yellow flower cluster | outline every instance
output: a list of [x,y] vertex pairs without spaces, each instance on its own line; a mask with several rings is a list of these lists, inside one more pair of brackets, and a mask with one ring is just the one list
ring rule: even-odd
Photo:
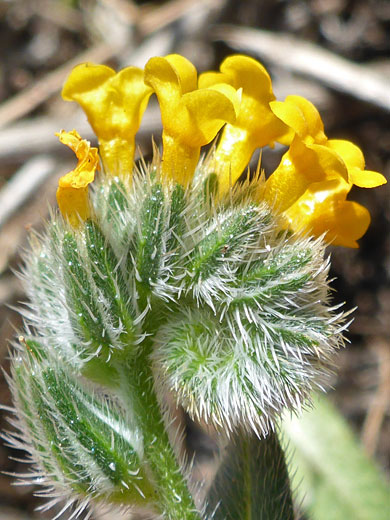
[[[206,72],[198,77],[195,67],[184,57],[175,54],[150,59],[143,70],[135,67],[128,67],[118,73],[104,65],[82,64],[73,69],[63,89],[63,99],[79,102],[99,140],[100,154],[106,174],[123,179],[131,179],[133,166],[136,133],[151,94],[155,93],[159,102],[163,126],[162,141],[163,148],[161,174],[163,179],[170,180],[189,186],[199,160],[201,147],[211,142],[222,129],[214,154],[207,167],[218,175],[218,199],[226,194],[246,169],[254,151],[265,146],[273,146],[276,141],[289,147],[279,165],[258,191],[275,211],[282,214],[287,227],[294,231],[306,230],[316,236],[326,233],[327,240],[337,245],[357,247],[356,240],[364,234],[370,222],[369,212],[362,206],[346,199],[353,185],[369,188],[384,184],[387,180],[379,173],[366,170],[363,154],[357,146],[348,141],[327,139],[319,112],[309,101],[299,96],[288,96],[284,102],[276,101],[269,75],[262,65],[250,57],[238,55],[228,57],[222,64],[219,72]],[[88,183],[92,182],[97,164],[96,151],[74,131],[60,134],[60,139],[74,149],[79,160],[77,168],[61,179],[58,200],[61,211],[75,225],[89,215],[86,191]],[[78,197],[70,189],[83,191]]]

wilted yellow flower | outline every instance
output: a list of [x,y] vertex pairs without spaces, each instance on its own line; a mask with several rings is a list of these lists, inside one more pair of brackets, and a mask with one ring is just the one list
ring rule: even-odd
[[136,67],[128,67],[117,73],[110,67],[86,63],[74,67],[63,88],[62,95],[65,100],[78,102],[84,110],[93,129],[99,140],[99,149],[107,175],[118,176],[123,179],[130,178],[132,174],[135,146],[135,136],[139,128],[142,116],[146,108],[152,90],[143,83],[143,70]]
[[59,179],[59,186],[56,193],[58,205],[62,214],[70,223],[73,227],[77,228],[81,223],[90,217],[90,209],[88,195],[88,185],[94,180],[95,172],[98,166],[99,160],[97,148],[91,147],[88,141],[82,139],[75,129],[69,132],[62,131],[57,134],[61,142],[73,150],[78,160],[76,168]]
[[220,67],[220,73],[208,72],[200,75],[199,86],[206,87],[223,83],[228,83],[241,92],[241,101],[236,121],[225,126],[218,144],[215,155],[215,167],[218,173],[219,187],[220,194],[225,194],[236,181],[247,166],[255,149],[268,145],[273,146],[275,141],[283,141],[288,137],[289,129],[271,110],[269,103],[275,99],[272,89],[271,78],[263,66],[258,62],[250,57],[239,55],[227,57]]
[[238,97],[234,88],[226,84],[218,85],[214,87],[198,89],[196,68],[185,58],[179,55],[173,54],[165,57],[156,57],[149,60],[145,68],[145,83],[153,88],[159,101],[163,126],[162,140],[163,144],[162,169],[163,176],[176,181],[186,186],[191,180],[199,159],[201,146],[208,144],[216,135],[225,122],[234,122],[238,105]]

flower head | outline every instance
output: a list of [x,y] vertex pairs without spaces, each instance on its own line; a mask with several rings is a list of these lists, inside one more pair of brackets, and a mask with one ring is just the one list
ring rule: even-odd
[[[180,55],[172,54],[167,56],[150,58],[143,71],[135,67],[128,67],[117,73],[105,65],[81,64],[72,71],[63,89],[63,98],[79,102],[84,110],[99,140],[99,147],[106,175],[130,180],[132,175],[136,132],[151,94],[155,93],[159,102],[163,127],[162,138],[163,151],[160,172],[162,181],[178,183],[187,188],[192,184],[193,176],[199,162],[201,147],[211,142],[221,132],[217,146],[202,169],[216,179],[214,195],[216,204],[222,203],[247,167],[255,149],[267,146],[272,147],[276,141],[288,146],[278,166],[264,183],[264,175],[258,175],[252,185],[251,196],[256,203],[265,200],[275,213],[283,217],[281,221],[293,231],[308,231],[316,236],[321,235],[334,244],[356,247],[356,240],[363,235],[369,224],[369,214],[362,206],[346,200],[352,185],[367,188],[375,187],[385,183],[386,179],[378,172],[365,170],[364,156],[359,147],[349,141],[328,139],[321,116],[315,106],[303,97],[291,95],[282,102],[275,99],[269,74],[259,62],[247,56],[236,55],[226,58],[218,71],[211,71],[198,75],[192,63]],[[86,184],[79,193],[77,204],[74,192],[59,192],[59,201],[62,213],[72,214],[75,225],[88,213]],[[61,180],[60,187],[65,191],[65,181]],[[66,193],[74,200],[65,202]],[[75,172],[83,169],[79,164]]]
[[99,160],[97,148],[91,147],[89,142],[82,139],[75,129],[69,132],[62,131],[57,134],[61,142],[73,150],[78,160],[76,168],[59,179],[59,186],[56,193],[58,205],[62,214],[70,223],[75,228],[79,227],[80,223],[86,220],[90,217],[90,208],[88,196],[88,185],[94,180],[95,172],[98,167]]
[[132,174],[135,145],[135,136],[139,128],[142,116],[145,110],[152,91],[143,81],[143,70],[136,67],[128,67],[117,73],[112,69],[104,65],[95,65],[88,62],[74,67],[63,88],[62,95],[65,100],[78,102],[84,110],[93,129],[99,140],[100,152],[106,172],[111,175],[123,178],[130,178]]

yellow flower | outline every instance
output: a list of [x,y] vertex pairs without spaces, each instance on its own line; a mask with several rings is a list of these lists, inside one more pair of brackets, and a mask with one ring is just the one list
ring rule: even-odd
[[353,184],[366,188],[379,186],[387,180],[377,172],[365,170],[364,157],[359,147],[348,141],[342,140],[328,140],[319,112],[310,102],[299,96],[288,96],[284,102],[270,102],[271,110],[287,125],[292,129],[295,135],[289,149],[284,155],[279,165],[265,183],[263,194],[266,201],[286,217],[292,230],[307,228],[316,236],[326,233],[326,239],[337,245],[357,247],[356,240],[364,234],[369,224],[370,219],[368,211],[356,203],[345,200]]
[[145,83],[153,88],[159,101],[163,126],[162,140],[163,144],[162,169],[163,176],[187,186],[191,180],[199,159],[201,146],[208,144],[216,135],[225,122],[234,122],[239,101],[236,91],[230,85],[224,84],[209,88],[197,88],[197,73],[195,67],[185,58],[175,54],[164,57],[156,57],[149,60],[145,68]]
[[328,140],[324,132],[323,122],[319,113],[312,103],[300,96],[288,96],[284,102],[273,101],[270,104],[272,110],[285,124],[289,126],[302,141],[308,146],[315,144],[325,146],[335,152],[342,160],[345,164],[347,171],[347,179],[348,183],[367,188],[376,187],[387,182],[385,177],[379,173],[374,171],[364,170],[365,164],[364,157],[359,147],[348,141],[344,140]]
[[305,232],[317,236],[325,235],[326,240],[334,245],[339,245],[354,248],[358,247],[356,240],[362,237],[370,224],[370,216],[368,210],[356,202],[346,201],[347,195],[352,186],[341,179],[333,179],[320,182],[312,183],[301,197],[284,212],[289,227],[292,231]]
[[65,100],[78,102],[84,110],[93,129],[99,140],[99,146],[103,164],[107,173],[113,176],[119,176],[123,179],[131,178],[133,166],[135,143],[135,135],[139,128],[142,116],[145,110],[152,91],[143,81],[143,71],[136,67],[128,67],[117,73],[110,67],[86,63],[74,67],[63,88],[62,95]]
[[215,165],[218,175],[220,195],[226,193],[234,184],[248,164],[255,149],[268,145],[273,146],[275,141],[285,141],[288,137],[289,132],[287,127],[270,109],[269,103],[275,99],[272,89],[270,76],[262,65],[250,57],[239,55],[227,57],[220,67],[220,73],[208,72],[200,75],[199,82],[200,87],[208,87],[223,82],[231,85],[238,90],[241,89],[241,102],[236,121],[225,126],[215,153]]
[[56,193],[58,205],[62,214],[70,223],[75,228],[79,227],[81,223],[90,217],[90,209],[88,195],[88,186],[94,179],[95,172],[98,167],[99,159],[97,148],[91,147],[89,142],[82,139],[75,129],[69,132],[62,131],[56,134],[59,138],[61,142],[73,150],[78,160],[76,168],[59,179],[59,186]]

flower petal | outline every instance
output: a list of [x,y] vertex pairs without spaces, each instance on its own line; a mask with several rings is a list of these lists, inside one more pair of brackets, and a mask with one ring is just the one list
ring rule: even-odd
[[353,248],[359,247],[356,240],[362,237],[370,224],[370,216],[367,209],[355,202],[346,201],[346,197],[350,189],[349,185],[341,180],[335,179],[312,184],[306,191],[284,214],[288,221],[291,229],[298,232],[304,231],[315,236],[325,235],[326,240],[334,245],[340,245]]
[[225,59],[220,68],[221,72],[230,79],[229,83],[238,90],[242,88],[242,96],[240,110],[237,117],[236,126],[246,129],[249,134],[253,134],[257,142],[257,146],[261,147],[271,143],[287,131],[287,127],[274,116],[268,104],[275,99],[272,89],[271,79],[265,68],[258,62],[252,58],[240,55],[235,55]]
[[318,110],[311,102],[302,96],[291,95],[286,97],[286,102],[294,105],[300,109],[304,115],[305,120],[308,128],[308,134],[314,139],[315,143],[320,144],[324,144],[327,142],[327,138],[324,132],[324,125]]
[[196,69],[189,61],[179,55],[151,58],[145,66],[145,82],[153,88],[159,101],[163,126],[163,143],[162,172],[165,177],[187,185],[191,179],[200,153],[200,147],[210,142],[226,121],[234,121],[236,117],[236,110],[239,104],[239,98],[235,89],[227,84],[219,84],[210,88],[202,89],[197,89]]
[[282,140],[289,132],[288,128],[272,112],[269,105],[270,101],[275,99],[272,89],[271,79],[263,66],[255,60],[247,56],[235,55],[225,59],[220,68],[222,74],[214,73],[206,73],[201,76],[201,84],[209,86],[214,82],[220,82],[222,78],[228,83],[241,92],[241,102],[235,124],[227,124],[223,131],[214,156],[214,163],[219,179],[219,190],[221,195],[229,190],[230,186],[235,183],[248,164],[255,149],[268,145],[272,146],[276,140]]
[[378,172],[367,170],[362,170],[358,168],[348,168],[349,182],[357,186],[364,188],[372,188],[380,186],[387,183],[386,179],[383,175]]
[[337,153],[330,149],[326,146],[317,144],[310,144],[306,145],[308,149],[312,150],[315,154],[319,167],[324,173],[327,179],[337,178],[340,177],[347,181],[348,181],[348,174],[347,169],[345,164]]
[[296,202],[297,199],[302,196],[310,184],[335,178],[347,180],[347,170],[344,163],[337,153],[323,145],[307,144],[296,135],[289,149],[284,155],[278,167],[266,181],[264,196],[266,201],[280,211],[283,211]]
[[365,162],[363,154],[359,147],[349,141],[343,140],[328,140],[327,146],[338,153],[345,163],[348,170],[348,179],[350,183],[365,188],[373,188],[387,183],[386,178],[378,172],[366,170],[364,170],[365,166]]
[[183,129],[182,138],[187,144],[193,146],[202,146],[207,144],[215,137],[217,133],[226,122],[234,123],[236,116],[236,109],[239,105],[239,101],[236,90],[229,85],[223,85],[219,84],[213,88],[200,89],[184,95],[182,98],[182,103],[188,111],[189,115],[189,120],[187,128]]
[[90,214],[88,195],[88,185],[94,180],[95,172],[98,167],[99,158],[97,148],[90,147],[90,143],[88,141],[81,139],[80,135],[74,130],[70,132],[61,131],[58,135],[60,141],[68,146],[75,152],[78,162],[76,168],[59,179],[59,186],[57,190],[57,200],[60,210],[63,215],[71,224],[75,228],[79,226],[81,222],[89,218]]
[[197,80],[197,72],[195,67],[189,60],[182,56],[177,54],[172,54],[165,56],[165,58],[171,66],[176,73],[181,90],[182,95],[186,93],[194,90],[198,87]]
[[286,97],[285,102],[272,102],[270,105],[273,112],[286,124],[294,130],[301,138],[307,142],[313,142],[319,144],[325,144],[327,140],[324,130],[323,122],[319,113],[315,106],[308,100],[300,96],[291,95]]
[[351,142],[346,140],[331,139],[327,141],[327,146],[332,149],[340,155],[348,167],[356,167],[363,170],[365,166],[365,162],[363,154],[360,148]]
[[271,78],[265,68],[256,60],[244,55],[233,55],[226,58],[222,63],[220,67],[220,72],[231,79],[232,85],[237,89],[242,87],[246,95],[256,98],[264,98],[275,99],[272,90]]
[[[115,71],[111,68],[104,65],[96,65],[92,63],[83,63],[73,68],[64,85],[62,92],[63,99],[69,101],[74,101],[76,96],[81,96],[88,93],[94,92],[93,96],[100,96],[99,95],[99,88],[106,83],[106,81],[115,75]],[[99,101],[98,97],[96,99],[99,105]]]
[[78,160],[78,163],[75,169],[59,179],[59,185],[63,187],[71,187],[78,188],[85,187],[93,181],[94,179],[95,172],[98,167],[99,160],[97,148],[91,147],[89,142],[81,138],[77,131],[73,130],[69,132],[62,130],[61,132],[56,134],[61,142],[69,147],[75,153]]
[[210,71],[203,73],[199,75],[198,82],[198,88],[207,88],[217,84],[224,83],[231,84],[231,78],[227,75],[220,72]]
[[302,139],[306,138],[309,134],[308,126],[303,113],[299,107],[292,104],[281,101],[270,101],[270,107],[273,113],[282,121],[287,125]]
[[175,54],[164,57],[155,57],[150,59],[145,66],[144,77],[145,83],[151,87],[157,95],[159,102],[164,129],[168,131],[174,122],[172,116],[175,111],[174,107],[179,103],[182,95],[197,88],[197,73],[195,68],[191,62],[185,58]]

